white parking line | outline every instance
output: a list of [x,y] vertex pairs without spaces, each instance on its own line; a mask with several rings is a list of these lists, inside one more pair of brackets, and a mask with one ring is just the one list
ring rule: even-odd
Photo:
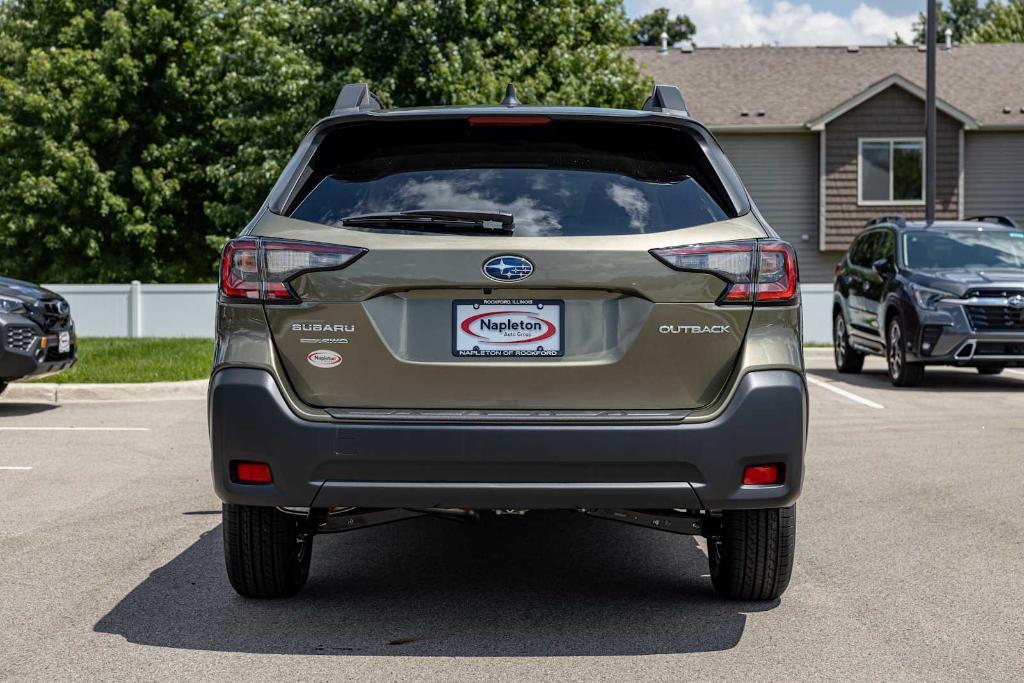
[[1024,376],[1024,370],[1010,369],[1006,369],[1006,372],[1016,375]]
[[0,470],[6,470],[25,471],[32,470],[32,467],[16,466],[0,466]]
[[810,383],[823,388],[844,397],[853,402],[876,409],[884,409],[883,405],[869,399],[865,398],[829,383],[808,375],[806,380]]
[[0,431],[80,431],[123,432],[149,431],[149,428],[133,427],[0,427]]

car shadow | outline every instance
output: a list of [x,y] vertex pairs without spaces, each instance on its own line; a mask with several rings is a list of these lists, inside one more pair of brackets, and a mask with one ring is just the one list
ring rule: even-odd
[[707,559],[695,539],[586,517],[576,513],[533,513],[524,516],[491,518],[478,526],[429,517],[317,539],[309,583],[297,597],[283,600],[246,600],[233,593],[224,574],[220,526],[202,535],[192,546],[149,576],[95,625],[95,631],[120,635],[132,643],[175,648],[248,653],[478,657],[660,654],[726,650],[735,646],[743,633],[747,613],[770,609],[780,603],[731,602],[716,596],[707,577]]
[[0,401],[0,419],[7,417],[15,417],[26,416],[50,411],[60,407],[56,404],[38,403],[20,403]]
[[975,393],[1002,392],[1024,388],[1024,375],[1013,374],[1007,371],[1000,375],[990,376],[980,375],[972,368],[954,369],[938,366],[927,368],[921,383],[918,387],[894,387],[890,381],[885,368],[866,368],[859,374],[841,374],[833,369],[807,368],[807,373],[824,379],[841,382],[847,385],[871,389],[888,389],[901,392],[928,391],[940,390],[951,392],[971,392]]

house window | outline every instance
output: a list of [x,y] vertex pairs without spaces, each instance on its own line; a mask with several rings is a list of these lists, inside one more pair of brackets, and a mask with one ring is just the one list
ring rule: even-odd
[[924,202],[924,140],[917,138],[883,139],[869,139],[861,138],[859,143],[858,168],[859,203],[863,205],[908,204],[920,204]]

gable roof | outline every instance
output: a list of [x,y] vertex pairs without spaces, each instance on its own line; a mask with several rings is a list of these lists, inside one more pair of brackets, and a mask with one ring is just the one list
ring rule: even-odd
[[[890,87],[899,87],[922,100],[926,100],[926,90],[909,81],[899,74],[893,74],[870,86],[853,97],[817,118],[806,123],[811,130],[821,130],[828,123],[875,96]],[[969,115],[937,97],[936,102],[936,108],[960,122],[967,129],[975,129],[979,128],[979,122]]]
[[[663,54],[656,48],[630,48],[626,51],[636,60],[641,70],[659,83],[679,85],[693,116],[713,129],[796,130],[819,126],[894,84],[923,98],[926,53],[914,46],[875,46],[851,50],[845,47],[773,47],[695,48],[691,53],[675,49]],[[956,46],[948,52],[940,46],[937,56],[937,93],[939,108],[971,128],[1024,129],[1024,43]]]

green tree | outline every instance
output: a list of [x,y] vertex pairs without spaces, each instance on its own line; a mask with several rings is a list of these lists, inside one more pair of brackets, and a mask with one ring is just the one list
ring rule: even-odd
[[669,45],[692,39],[696,32],[696,27],[687,15],[677,15],[674,19],[669,19],[669,8],[658,8],[652,12],[637,18],[632,23],[632,43],[636,45],[644,45],[651,46],[660,45],[662,32],[667,33]]
[[[1000,3],[990,0],[983,6],[976,0],[949,0],[948,7],[943,7],[941,0],[938,0],[937,25],[937,42],[945,42],[945,32],[948,27],[953,30],[952,39],[956,42],[962,42],[974,31],[991,17],[994,10]],[[927,40],[927,21],[925,13],[919,13],[918,19],[913,25],[915,44],[924,44]]]
[[989,17],[986,22],[976,28],[967,38],[967,42],[978,43],[1024,42],[1024,0],[1010,0],[1007,4],[998,3],[993,6]]
[[0,7],[0,273],[45,281],[208,280],[214,277],[217,246],[251,216],[287,154],[315,115],[315,104],[304,94],[320,81],[319,68],[285,37],[304,24],[299,3],[234,0],[15,0]]
[[51,282],[213,280],[219,247],[252,217],[304,132],[329,109],[343,82],[367,81],[386,104],[398,106],[498,102],[508,81],[514,82],[524,103],[637,107],[651,86],[620,48],[629,41],[629,24],[619,0],[205,0],[0,0],[0,273]]
[[650,85],[620,48],[629,42],[629,25],[620,0],[425,0],[414,2],[400,0],[316,0],[319,14],[313,41],[325,73],[335,75],[329,90],[334,94],[344,82],[367,81],[387,105],[404,106],[435,104],[498,103],[508,82],[514,82],[523,103],[638,107]]

